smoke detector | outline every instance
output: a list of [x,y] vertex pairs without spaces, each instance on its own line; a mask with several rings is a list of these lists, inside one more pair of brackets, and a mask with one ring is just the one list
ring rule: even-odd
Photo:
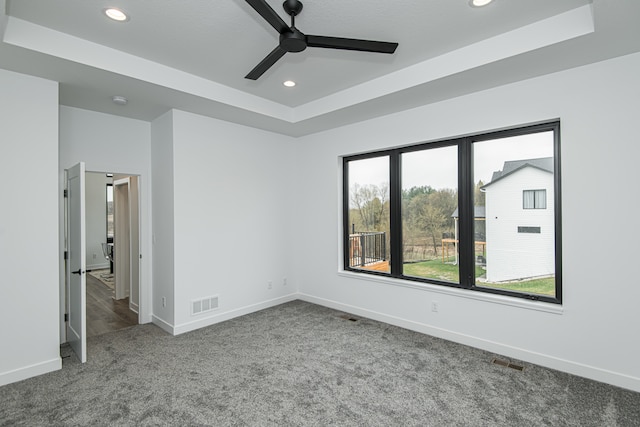
[[128,103],[128,99],[123,96],[117,95],[112,97],[112,100],[115,104],[123,106],[127,104]]

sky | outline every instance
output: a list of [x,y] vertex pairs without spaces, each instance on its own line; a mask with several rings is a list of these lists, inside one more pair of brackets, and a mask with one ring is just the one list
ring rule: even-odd
[[[474,183],[481,179],[485,185],[489,182],[494,171],[501,170],[505,161],[549,157],[553,157],[553,131],[480,142],[474,144]],[[403,154],[402,161],[402,186],[404,190],[416,186],[424,186],[428,185],[437,190],[445,188],[457,189],[457,147],[444,147],[437,149],[433,149]],[[361,185],[370,184],[378,185],[389,182],[388,156],[350,162],[349,169],[350,186],[357,182]]]

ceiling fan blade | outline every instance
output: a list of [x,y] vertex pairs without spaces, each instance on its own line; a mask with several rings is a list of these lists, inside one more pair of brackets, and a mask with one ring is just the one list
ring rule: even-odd
[[257,65],[250,73],[245,76],[246,79],[256,80],[263,74],[281,58],[281,57],[287,52],[278,46]]
[[384,42],[376,41],[321,36],[307,35],[307,44],[309,47],[313,47],[337,49],[361,51],[390,54],[394,53],[399,43]]
[[245,0],[251,6],[273,27],[281,34],[288,32],[290,32],[290,28],[278,14],[267,4],[265,0]]

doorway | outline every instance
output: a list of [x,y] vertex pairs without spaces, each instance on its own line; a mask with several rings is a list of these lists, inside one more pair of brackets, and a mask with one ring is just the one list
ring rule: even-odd
[[86,207],[85,215],[86,231],[86,336],[91,337],[129,327],[139,323],[139,288],[140,284],[139,255],[139,201],[138,176],[96,172],[85,172],[86,185],[85,189]]

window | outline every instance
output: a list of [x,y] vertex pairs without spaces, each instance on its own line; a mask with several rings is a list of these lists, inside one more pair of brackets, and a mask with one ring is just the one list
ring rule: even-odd
[[113,185],[110,183],[106,185],[106,207],[107,213],[106,211],[107,225],[107,243],[113,243],[114,235],[114,218],[113,195]]
[[523,209],[546,209],[546,190],[542,189],[543,190],[523,190]]
[[561,303],[559,122],[552,122],[474,136],[434,142],[345,157],[343,161],[344,270],[369,274],[556,303]]
[[540,234],[541,232],[541,227],[529,226],[518,226],[518,233],[527,233]]
[[[458,180],[457,161],[458,151],[456,146],[445,146],[426,150],[421,150],[402,153],[399,159],[403,167],[401,172],[402,202],[401,206],[402,226],[402,246],[403,274],[407,276],[445,281],[455,284],[459,283],[459,271],[455,261],[448,264],[443,263],[455,260],[455,251],[450,251],[445,255],[441,249],[445,234],[451,242],[455,237],[455,219],[453,213],[457,206]],[[446,271],[435,267],[435,265],[448,265]],[[441,251],[442,258],[435,256]]]
[[348,220],[349,227],[348,234],[348,265],[352,268],[389,272],[390,258],[388,240],[390,234],[389,223],[389,164],[388,155],[350,161],[350,173],[348,179],[349,197]]

